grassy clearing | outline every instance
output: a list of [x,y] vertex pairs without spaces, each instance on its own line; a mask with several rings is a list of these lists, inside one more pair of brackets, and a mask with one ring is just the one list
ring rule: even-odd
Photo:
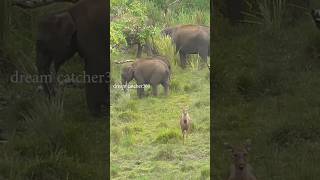
[[[150,10],[148,16],[155,25],[156,32],[153,38],[156,47],[160,55],[167,57],[171,64],[172,72],[169,97],[165,97],[162,86],[158,87],[159,93],[159,97],[152,97],[150,88],[145,89],[147,97],[139,100],[135,89],[130,89],[129,93],[125,94],[122,89],[111,88],[111,175],[112,179],[205,179],[209,179],[210,145],[209,141],[210,133],[210,88],[209,73],[207,67],[199,70],[200,64],[200,58],[192,55],[189,59],[189,64],[187,70],[182,70],[179,66],[180,62],[170,38],[162,37],[159,32],[165,27],[180,24],[196,24],[209,25],[209,9],[199,9],[198,6],[206,4],[201,0],[199,1],[184,1],[179,5],[171,7],[166,14],[159,8],[161,1],[144,1]],[[193,123],[190,134],[184,146],[183,144],[179,121],[181,115],[181,111],[183,106],[188,106]],[[121,66],[112,63],[111,70],[111,84],[121,84],[120,75],[120,70]],[[129,59],[134,59],[134,53],[111,54],[111,60],[115,61]],[[190,13],[192,11],[196,13]]]
[[[209,163],[210,143],[209,145],[210,128],[209,124],[210,120],[209,114],[210,110],[209,89],[209,79],[205,78],[209,72],[205,69],[201,71],[191,69],[184,71],[177,68],[172,81],[178,88],[172,89],[169,96],[165,97],[161,88],[159,97],[151,97],[151,91],[147,90],[149,96],[141,100],[137,98],[136,91],[130,89],[130,94],[124,94],[121,89],[112,89],[111,95],[119,97],[111,102],[112,106],[111,111],[111,161],[112,179],[152,179],[161,177],[164,179],[181,179],[185,178],[198,179],[201,177],[204,179],[209,179]],[[186,105],[190,107],[190,114],[193,123],[192,130],[185,145],[182,144],[182,135],[180,129],[179,120],[181,113],[181,108]]]
[[319,173],[318,169],[320,153],[319,132],[319,88],[319,48],[320,32],[312,22],[311,17],[300,18],[294,25],[283,26],[275,33],[271,33],[255,26],[241,25],[228,30],[229,39],[223,36],[223,31],[218,28],[217,32],[220,32],[222,36],[216,38],[214,54],[216,68],[215,77],[217,92],[214,114],[214,127],[212,137],[214,141],[214,161],[212,169],[214,173],[214,179],[224,179],[229,176],[230,154],[223,146],[224,142],[234,143],[243,141],[249,137],[253,142],[250,160],[258,179],[277,180],[289,179],[294,180],[308,179],[312,180],[319,179]]

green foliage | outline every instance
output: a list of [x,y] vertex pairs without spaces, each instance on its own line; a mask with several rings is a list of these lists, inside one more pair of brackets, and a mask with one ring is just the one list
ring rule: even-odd
[[248,8],[247,12],[244,12],[245,18],[244,22],[262,25],[265,30],[272,32],[278,32],[280,28],[284,25],[284,20],[286,12],[288,9],[288,4],[287,0],[258,0],[254,1],[251,1],[253,2],[248,1]]
[[[181,2],[168,7],[171,1],[156,1],[146,0],[142,1],[128,0],[113,0],[111,3],[111,13],[112,21],[110,27],[111,44],[110,49],[113,54],[119,54],[122,48],[128,46],[128,40],[138,41],[142,44],[148,44],[157,43],[156,41],[160,41],[160,31],[167,26],[173,26],[179,24],[189,24],[210,25],[210,20],[209,1],[204,0],[190,1],[181,1]],[[157,47],[163,42],[158,42]],[[190,10],[195,13],[190,14]]]
[[112,8],[111,15],[116,19],[112,21],[110,27],[110,44],[112,44],[111,48],[111,52],[116,52],[120,48],[122,44],[126,44],[126,38],[131,38],[145,44],[149,36],[150,37],[153,32],[153,27],[147,23],[148,18],[147,15],[147,9],[146,5],[138,1],[119,1],[113,0],[111,3]]
[[172,66],[178,66],[179,64],[179,58],[177,53],[176,52],[176,48],[171,38],[167,36],[163,37],[162,37],[159,32],[154,38],[154,44],[159,53],[159,54],[164,55],[168,58],[169,61]]
[[[251,138],[253,143],[249,162],[253,166],[254,172],[258,179],[269,179],[273,180],[288,179],[298,180],[303,179],[317,179],[319,173],[316,169],[319,163],[314,160],[319,158],[319,138],[318,111],[314,104],[320,103],[318,97],[319,87],[319,72],[318,55],[319,51],[316,44],[320,37],[319,31],[314,24],[310,16],[299,17],[296,24],[287,24],[289,16],[282,16],[281,22],[275,17],[274,22],[275,28],[267,29],[271,27],[242,24],[235,26],[228,25],[227,19],[218,19],[224,26],[220,30],[219,37],[215,39],[215,48],[213,54],[215,61],[215,80],[218,84],[215,88],[215,103],[214,113],[215,124],[211,138],[214,138],[214,154],[220,154],[220,156],[214,159],[214,166],[210,168],[214,173],[213,179],[225,179],[229,174],[229,167],[232,161],[229,153],[223,146],[224,142],[237,143],[243,142],[246,138]],[[278,8],[272,6],[269,10],[271,18],[283,13],[270,13],[274,11],[281,12]],[[289,6],[284,6],[283,12],[287,12]],[[311,1],[313,5],[317,1]]]
[[206,167],[201,170],[201,174],[200,178],[201,180],[210,179],[210,168],[208,167]]
[[170,129],[166,129],[162,131],[160,131],[160,132],[157,138],[156,137],[156,142],[161,143],[167,143],[178,140],[179,138],[180,140],[181,135],[178,131]]
[[[207,69],[200,70],[182,70],[178,66],[174,66],[174,73],[171,80],[170,91],[170,95],[166,97],[162,95],[162,87],[158,87],[161,95],[157,97],[152,97],[150,92],[146,92],[146,97],[142,99],[137,98],[136,90],[129,90],[127,95],[120,89],[111,88],[111,97],[117,94],[118,98],[111,101],[111,161],[114,167],[111,167],[113,173],[112,178],[119,179],[154,179],[162,176],[166,179],[188,178],[197,179],[208,179],[208,169],[206,168],[209,163],[209,148],[210,116],[209,83],[208,79],[204,78],[207,73]],[[188,106],[190,110],[190,115],[192,119],[192,124],[191,131],[184,145],[182,143],[182,135],[179,124],[179,119],[181,115],[181,107]],[[193,84],[189,87],[197,87],[186,92],[182,89],[189,84]],[[118,68],[112,67],[116,70],[112,72],[118,78]],[[123,123],[123,113],[127,119],[132,119]]]
[[160,161],[158,160],[167,161],[174,160],[176,158],[175,155],[176,157],[175,153],[171,147],[170,149],[170,145],[169,147],[162,149],[161,150],[157,152],[156,157],[155,155],[154,159]]

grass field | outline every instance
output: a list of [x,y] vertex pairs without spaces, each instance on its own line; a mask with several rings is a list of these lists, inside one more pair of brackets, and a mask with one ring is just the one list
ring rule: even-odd
[[229,166],[231,162],[231,155],[223,146],[224,142],[239,144],[244,142],[248,138],[252,140],[252,151],[249,156],[249,161],[254,168],[254,172],[259,180],[300,180],[304,179],[313,180],[319,179],[320,174],[318,170],[320,155],[319,151],[320,147],[319,114],[320,102],[319,95],[320,71],[319,52],[320,32],[313,22],[311,16],[304,16],[296,20],[296,24],[284,26],[273,32],[268,31],[262,26],[242,24],[233,27],[226,24],[220,19],[221,26],[216,25],[215,44],[213,54],[214,64],[216,68],[214,81],[216,82],[216,97],[213,121],[212,137],[214,141],[213,149],[214,159],[212,170],[214,174],[214,179],[221,180],[226,179],[229,174]]
[[[209,179],[210,171],[209,167],[210,157],[210,98],[209,70],[205,68],[201,70],[190,68],[186,70],[179,69],[181,67],[174,66],[170,89],[170,94],[167,98],[163,93],[163,88],[159,85],[160,95],[156,97],[151,96],[151,88],[146,89],[147,97],[142,99],[138,99],[135,89],[131,89],[129,94],[125,94],[122,89],[111,89],[111,171],[112,179]],[[189,113],[192,119],[192,131],[184,146],[182,143],[182,136],[179,122],[182,110],[184,106],[189,106]],[[119,79],[120,75],[120,65],[114,65],[112,73],[116,84],[121,83]]]

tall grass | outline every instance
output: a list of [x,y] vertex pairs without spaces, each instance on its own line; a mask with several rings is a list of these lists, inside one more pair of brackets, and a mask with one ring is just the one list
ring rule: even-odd
[[183,9],[177,14],[173,13],[173,12],[168,15],[169,17],[166,23],[166,24],[170,25],[185,24],[192,24],[201,25],[205,25],[209,26],[210,24],[210,13],[207,11],[202,11],[198,9],[194,9],[192,13],[189,12],[191,11],[187,9]]
[[172,40],[169,36],[162,36],[159,34],[157,34],[154,38],[154,42],[155,46],[158,51],[160,55],[162,55],[166,56],[169,60],[171,64],[172,65],[176,66],[179,65],[179,56],[176,52],[176,48]]
[[277,31],[282,27],[284,20],[284,15],[286,11],[287,5],[287,1],[285,0],[259,0],[257,1],[258,9],[254,10],[257,12],[251,12],[253,13],[248,12],[244,12],[242,13],[246,16],[246,20],[243,21],[247,23],[251,23],[255,24],[262,25],[265,29],[273,31]]
[[62,94],[50,99],[50,100],[44,97],[37,100],[33,103],[33,108],[22,114],[27,132],[28,132],[36,137],[44,138],[47,142],[57,148],[62,145],[63,139],[64,129],[64,103]]

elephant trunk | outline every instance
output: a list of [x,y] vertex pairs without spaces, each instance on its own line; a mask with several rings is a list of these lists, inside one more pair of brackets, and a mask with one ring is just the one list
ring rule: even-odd
[[127,93],[128,91],[128,81],[124,79],[123,78],[122,83],[124,92]]
[[55,94],[52,82],[53,82],[53,79],[50,73],[50,67],[52,63],[52,58],[49,57],[40,52],[38,52],[37,55],[37,63],[36,63],[39,76],[39,79],[43,87],[43,89],[48,96],[49,94],[49,97],[53,96]]

